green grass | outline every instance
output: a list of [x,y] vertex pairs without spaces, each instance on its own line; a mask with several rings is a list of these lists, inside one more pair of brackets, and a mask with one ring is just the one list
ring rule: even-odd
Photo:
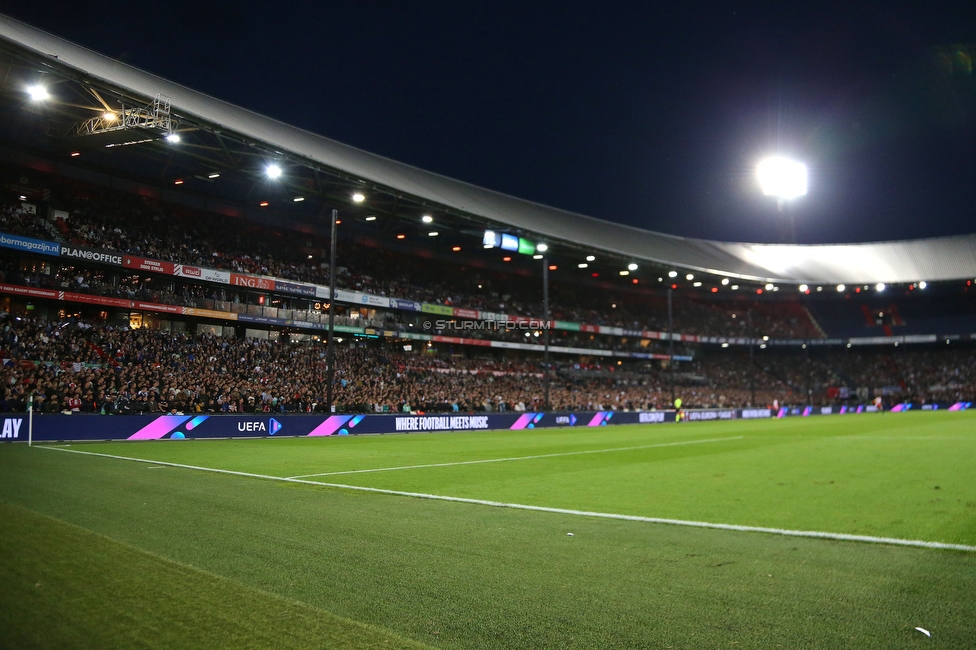
[[4,522],[4,535],[0,536],[0,553],[5,558],[0,567],[0,637],[3,647],[74,648],[138,647],[287,648],[407,649],[428,647],[280,596],[273,595],[123,544],[92,532],[13,506],[0,503],[0,517]]
[[[364,644],[389,638],[382,629],[440,648],[764,647],[819,648],[974,647],[976,554],[667,526],[435,501],[263,480],[8,445],[0,447],[0,500],[73,526],[4,506],[0,534],[7,539],[0,561],[0,648],[28,645],[37,627],[49,635],[34,646],[71,645],[72,620],[85,620],[105,646],[133,644],[180,647],[180,641],[151,632],[168,619],[175,629],[205,625],[209,613],[249,623],[236,638],[215,624],[211,645],[273,638],[281,622],[248,609],[248,599],[290,612],[296,646],[310,637],[300,627],[312,611],[340,632],[350,619],[374,626]],[[321,481],[595,511],[976,544],[976,419],[969,413],[909,414],[568,430],[239,441],[180,441],[71,445],[75,449],[279,476],[582,451],[743,436],[734,440],[538,459],[321,477]],[[82,593],[110,567],[124,575],[116,580],[144,598],[157,619],[136,617],[121,625],[125,589],[94,589],[91,601],[37,594],[31,581],[49,555],[57,559],[43,578],[68,595]],[[370,647],[338,644],[323,635],[322,647]],[[932,640],[914,631],[916,625],[932,630]]]

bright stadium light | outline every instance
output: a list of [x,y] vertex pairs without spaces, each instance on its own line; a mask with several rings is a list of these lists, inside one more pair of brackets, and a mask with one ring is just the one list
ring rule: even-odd
[[179,143],[181,139],[179,135],[175,133],[170,133],[165,136],[166,141],[172,144]]
[[768,290],[773,290],[774,286],[772,283],[768,283],[765,285],[765,289]]
[[721,282],[721,283],[723,286],[727,286],[729,284],[730,280],[727,278],[723,278]]
[[760,162],[757,168],[757,176],[764,195],[773,196],[781,200],[786,200],[805,195],[807,191],[807,169],[805,165],[782,157],[771,157]]
[[361,203],[365,200],[365,196],[362,194],[357,192],[352,195],[352,198],[353,202],[357,203]]
[[586,263],[579,263],[578,266],[578,268],[583,269],[588,268],[588,264]]
[[117,117],[114,112],[105,112],[102,116],[103,119],[110,122],[115,121]]
[[271,164],[266,167],[266,173],[269,178],[274,179],[281,177],[282,173],[282,169],[277,164]]
[[677,277],[678,273],[675,271],[671,271],[668,273],[668,277],[673,278]]
[[632,262],[631,263],[627,265],[627,270],[630,271],[636,271],[637,269],[637,265]]
[[428,223],[428,224],[433,222],[433,217],[430,215],[425,215],[423,216],[422,217],[422,222],[424,223]]
[[887,286],[883,283],[878,282],[880,283],[877,283],[875,288],[877,292],[883,292]]
[[923,281],[918,282],[918,286],[919,288],[924,290],[927,286],[927,282]]
[[588,255],[586,258],[587,263],[588,262],[592,262],[596,260],[595,256],[591,255]]
[[31,85],[26,88],[26,91],[32,101],[43,101],[49,99],[50,95],[45,87],[38,85]]
[[844,284],[838,284],[836,288],[837,292],[844,292],[846,287],[845,286]]
[[548,245],[544,243],[541,243],[536,246],[536,250],[540,252],[546,252],[548,249]]
[[686,275],[686,280],[690,281],[694,279],[694,274],[689,273],[689,274]]
[[809,287],[805,284],[801,284],[800,286],[799,284],[799,291],[804,293],[808,291]]

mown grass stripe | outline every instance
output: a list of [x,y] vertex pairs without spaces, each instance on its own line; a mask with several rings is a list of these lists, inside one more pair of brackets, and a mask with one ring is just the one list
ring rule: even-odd
[[40,445],[33,448],[145,463],[153,465],[163,465],[185,469],[253,478],[391,495],[505,508],[587,517],[743,532],[765,533],[776,535],[912,547],[970,552],[976,552],[976,546],[938,542],[818,531],[807,531],[685,520],[607,513],[492,501],[486,500],[411,492],[317,481],[301,478],[282,477],[169,462]]
[[603,449],[562,452],[525,456],[440,463],[399,466],[380,468],[348,470],[291,476],[292,479],[379,472],[457,466],[550,458],[580,455],[639,450],[654,448],[718,442],[736,440],[742,440],[744,436],[727,437],[673,442]]

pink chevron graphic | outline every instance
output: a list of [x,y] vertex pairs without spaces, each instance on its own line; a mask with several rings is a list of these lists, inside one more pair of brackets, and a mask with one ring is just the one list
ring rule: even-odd
[[156,440],[161,438],[172,431],[193,416],[164,415],[156,418],[152,422],[128,437],[128,440]]
[[595,426],[599,426],[602,422],[605,416],[605,412],[597,412],[590,421],[587,426],[593,427]]
[[530,422],[531,422],[536,414],[534,413],[525,413],[519,417],[517,421],[512,425],[511,424],[510,430],[518,430],[525,429]]
[[308,434],[308,436],[328,436],[332,435],[337,431],[352,418],[352,416],[344,415],[334,415],[329,417],[326,421],[319,425]]

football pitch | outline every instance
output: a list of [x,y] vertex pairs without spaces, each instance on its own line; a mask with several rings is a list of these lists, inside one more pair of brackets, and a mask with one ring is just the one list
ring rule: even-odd
[[876,414],[640,426],[319,438],[278,438],[0,446],[0,647],[663,648],[973,648],[976,639],[976,413]]

